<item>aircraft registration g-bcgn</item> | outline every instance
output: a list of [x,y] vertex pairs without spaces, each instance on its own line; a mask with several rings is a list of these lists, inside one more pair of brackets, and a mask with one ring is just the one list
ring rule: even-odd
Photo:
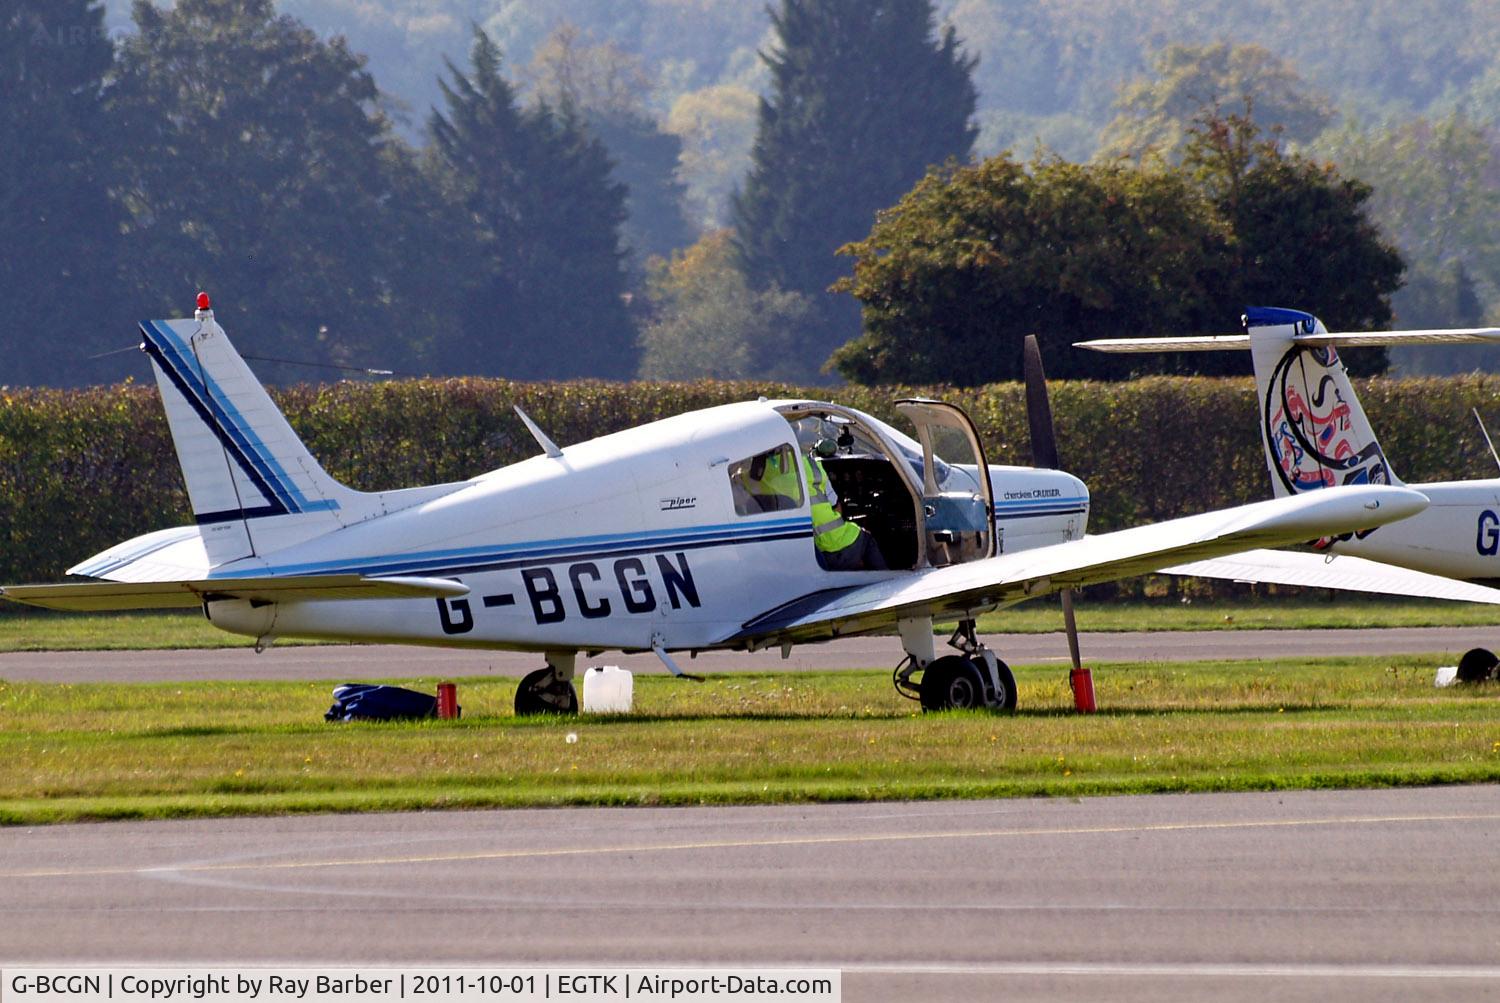
[[[72,610],[201,607],[212,624],[264,644],[283,636],[537,651],[545,664],[521,682],[517,712],[575,712],[574,667],[579,653],[653,650],[679,675],[672,652],[783,646],[894,628],[906,656],[895,675],[898,688],[927,707],[1015,707],[1016,685],[1008,668],[974,634],[977,614],[1062,590],[1150,572],[1168,565],[1367,529],[1422,512],[1428,501],[1420,492],[1382,484],[1282,498],[1085,538],[1089,494],[1081,481],[1061,471],[988,465],[979,436],[961,408],[929,399],[897,401],[915,437],[857,410],[814,400],[749,401],[694,411],[560,449],[523,414],[542,454],[462,482],[365,494],[339,483],[311,456],[233,347],[202,295],[193,319],[143,322],[141,328],[185,478],[195,524],[149,533],[89,558],[69,570],[99,581],[4,587],[0,596],[23,603]],[[874,536],[889,570],[826,571],[816,555],[808,485],[800,478],[783,504],[771,506],[746,488],[747,478],[772,457],[800,473],[798,428],[815,422],[838,443],[823,465],[842,502],[842,515]],[[958,621],[954,655],[936,657],[933,621]]]

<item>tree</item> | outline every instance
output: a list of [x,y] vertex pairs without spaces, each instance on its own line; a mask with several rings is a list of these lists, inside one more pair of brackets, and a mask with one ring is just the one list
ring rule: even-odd
[[736,183],[751,169],[750,153],[755,135],[759,100],[753,91],[740,85],[716,85],[683,94],[672,105],[665,127],[682,141],[682,151],[679,160],[679,175],[685,183],[685,200],[694,222],[705,228],[722,228],[729,224],[731,199]]
[[92,381],[112,370],[85,362],[86,356],[130,342],[129,329],[109,325],[118,308],[117,262],[120,213],[109,198],[113,164],[105,152],[112,146],[102,94],[114,51],[104,32],[103,8],[93,0],[0,0],[0,139],[0,274],[0,299],[5,312],[0,384],[68,384]]
[[673,255],[670,263],[658,261],[653,266],[649,288],[655,318],[642,330],[642,379],[693,379],[698,378],[791,380],[796,374],[789,365],[792,332],[809,310],[806,297],[778,290],[752,291],[739,269],[731,232],[723,229],[707,234],[693,246]]
[[1289,64],[1258,44],[1234,45],[1223,42],[1207,45],[1171,45],[1160,51],[1152,61],[1154,78],[1141,78],[1122,88],[1115,104],[1116,116],[1104,130],[1100,156],[1126,156],[1136,160],[1153,154],[1180,161],[1196,123],[1223,108],[1243,109],[1261,131],[1274,133],[1299,144],[1311,141],[1334,116],[1326,101],[1312,92]]
[[[1042,158],[1027,166],[1001,154],[972,167],[932,172],[892,209],[881,214],[869,237],[840,251],[855,258],[854,276],[838,284],[863,304],[865,334],[836,351],[833,360],[839,372],[855,383],[909,382],[972,385],[1020,377],[1022,340],[1030,333],[1041,339],[1049,377],[1124,377],[1140,361],[1072,350],[1071,341],[1133,333],[1191,331],[1223,327],[1226,319],[1215,298],[1228,237],[1208,203],[1180,172],[1138,170],[1119,163],[1082,165]],[[1151,361],[1170,368],[1173,356]]]
[[467,369],[523,378],[630,377],[636,368],[635,334],[625,307],[619,229],[625,218],[625,189],[610,179],[612,165],[602,145],[587,132],[575,109],[541,104],[524,110],[518,106],[514,88],[501,74],[501,53],[489,36],[476,27],[468,76],[448,63],[449,79],[441,83],[447,112],[433,111],[428,123],[432,136],[429,165],[451,200],[465,208],[479,253],[465,265],[462,334]]
[[1456,313],[1432,314],[1438,301],[1424,293],[1427,306],[1419,309],[1409,298],[1420,277],[1440,284],[1460,266],[1482,301],[1500,307],[1500,179],[1500,132],[1477,124],[1462,112],[1436,120],[1418,118],[1381,130],[1345,129],[1325,143],[1326,152],[1345,172],[1371,185],[1370,213],[1411,263],[1412,279],[1394,300],[1394,307],[1403,324],[1415,324],[1412,313],[1418,309],[1432,326],[1462,326]]
[[[412,366],[415,352],[406,333],[433,331],[441,287],[423,288],[446,244],[442,225],[411,231],[425,220],[407,207],[434,203],[380,111],[375,83],[341,39],[323,40],[294,18],[277,15],[270,0],[180,0],[168,11],[138,0],[132,11],[139,32],[123,41],[110,107],[134,142],[122,149],[125,168],[120,197],[130,212],[125,234],[138,298],[131,315],[182,314],[199,287],[212,291],[221,320],[230,330],[247,332],[246,348],[260,355],[306,363]],[[270,379],[306,379],[312,374],[300,367],[271,369]]]
[[744,269],[753,289],[777,287],[810,296],[815,310],[796,333],[797,359],[803,380],[814,380],[831,351],[857,333],[853,305],[833,302],[825,291],[845,270],[834,253],[840,245],[867,232],[876,211],[895,202],[931,165],[968,157],[976,134],[972,119],[976,98],[970,75],[975,62],[964,54],[951,27],[936,38],[931,0],[784,0],[772,15],[778,46],[763,56],[772,76],[772,96],[762,101],[750,173],[734,206],[735,227]]
[[641,274],[649,257],[666,255],[691,243],[696,235],[683,216],[684,187],[675,174],[683,145],[678,137],[664,130],[647,109],[646,100],[651,86],[638,57],[611,43],[595,44],[575,26],[566,22],[557,27],[535,54],[527,73],[537,98],[553,107],[574,109],[607,150],[613,162],[612,178],[626,189],[627,218],[622,231],[634,270]]
[[[1229,273],[1234,279],[1224,292],[1243,304],[1290,306],[1314,313],[1332,330],[1385,329],[1392,319],[1391,297],[1400,284],[1405,262],[1368,217],[1372,188],[1358,180],[1341,177],[1334,166],[1284,152],[1273,138],[1267,138],[1247,116],[1209,116],[1192,130],[1183,164],[1203,187],[1233,235]],[[1385,371],[1385,351],[1369,349],[1349,357],[1351,371],[1369,373]]]
[[522,77],[539,98],[555,105],[569,104],[577,108],[600,114],[643,113],[651,82],[638,55],[628,52],[613,42],[598,43],[574,23],[564,20],[555,27],[537,48]]
[[[1001,155],[975,167],[931,174],[878,222],[869,237],[843,250],[856,258],[854,277],[838,284],[864,304],[865,334],[833,356],[839,371],[856,382],[933,381],[967,384],[1018,377],[1021,337],[1035,332],[1047,347],[1048,375],[1111,378],[1140,371],[1243,372],[1243,362],[1220,352],[1114,358],[1069,350],[1067,342],[1122,334],[1223,333],[1246,305],[1279,305],[1313,311],[1334,330],[1379,328],[1390,321],[1390,296],[1399,283],[1403,261],[1367,218],[1368,186],[1340,177],[1332,167],[1284,153],[1246,118],[1210,119],[1196,129],[1181,167],[1110,162],[1081,165],[1045,158],[1025,167]],[[1384,356],[1368,349],[1349,360],[1366,372],[1383,370]]]

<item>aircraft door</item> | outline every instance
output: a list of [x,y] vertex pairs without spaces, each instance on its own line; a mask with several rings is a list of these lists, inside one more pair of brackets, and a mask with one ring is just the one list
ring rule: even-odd
[[937,567],[987,558],[995,552],[992,493],[986,457],[976,429],[963,409],[950,403],[921,399],[903,399],[894,404],[913,424],[922,450],[922,500],[925,529],[924,547],[930,565]]

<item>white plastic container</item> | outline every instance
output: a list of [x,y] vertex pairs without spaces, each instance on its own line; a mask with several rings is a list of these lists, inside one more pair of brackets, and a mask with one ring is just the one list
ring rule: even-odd
[[586,669],[583,680],[582,712],[592,714],[623,714],[631,712],[633,703],[633,673],[615,666],[597,666]]

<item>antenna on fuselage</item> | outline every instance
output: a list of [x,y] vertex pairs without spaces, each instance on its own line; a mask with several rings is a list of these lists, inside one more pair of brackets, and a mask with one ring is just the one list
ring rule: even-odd
[[522,409],[519,405],[513,405],[515,411],[547,456],[555,458],[563,456],[562,450],[537,425]]

